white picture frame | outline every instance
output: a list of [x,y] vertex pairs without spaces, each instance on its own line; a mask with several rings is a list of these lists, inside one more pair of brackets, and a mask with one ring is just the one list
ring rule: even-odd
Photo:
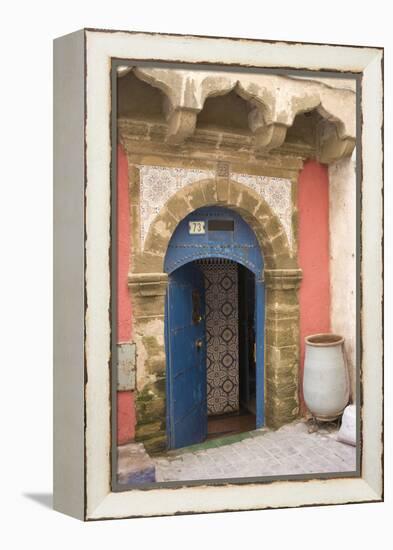
[[[383,497],[383,336],[382,317],[383,289],[382,248],[383,226],[383,49],[369,47],[292,43],[85,29],[55,40],[54,104],[55,118],[55,257],[54,508],[82,520],[137,517],[235,510],[243,510],[381,501]],[[285,480],[212,486],[205,484],[175,488],[134,489],[120,492],[111,492],[111,383],[109,366],[111,350],[110,302],[111,144],[111,61],[123,59],[178,63],[207,63],[280,70],[332,71],[358,73],[361,77],[360,117],[362,122],[360,180],[362,201],[360,226],[361,266],[361,475],[356,478],[315,479],[306,481]]]

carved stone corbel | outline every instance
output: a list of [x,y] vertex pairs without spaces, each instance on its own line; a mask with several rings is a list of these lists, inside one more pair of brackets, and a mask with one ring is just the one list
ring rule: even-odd
[[287,127],[281,124],[273,124],[262,127],[254,133],[255,137],[255,147],[257,152],[269,151],[277,148],[281,146],[284,142],[286,137]]
[[178,145],[182,143],[194,133],[196,125],[198,112],[197,110],[184,108],[179,108],[174,110],[167,115],[167,119],[168,125],[167,130],[166,141],[170,144]]
[[343,158],[351,155],[354,149],[356,142],[355,138],[347,136],[341,138],[335,124],[325,122],[320,124],[317,136],[317,158],[321,163],[325,163],[327,164],[338,161]]
[[257,152],[267,152],[279,147],[284,143],[286,136],[287,128],[284,124],[276,122],[266,124],[262,106],[261,108],[255,107],[249,114],[249,126],[255,137],[255,147]]

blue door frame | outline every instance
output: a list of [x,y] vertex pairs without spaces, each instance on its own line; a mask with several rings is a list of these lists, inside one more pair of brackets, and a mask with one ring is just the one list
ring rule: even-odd
[[[263,278],[263,259],[256,236],[247,223],[237,213],[222,207],[205,207],[195,211],[179,223],[171,238],[165,259],[164,270],[169,276],[169,281],[165,311],[165,341],[167,360],[167,418],[168,448],[175,448],[198,442],[202,440],[207,420],[207,405],[203,405],[200,399],[199,406],[206,406],[206,422],[203,414],[200,415],[201,429],[197,430],[194,425],[195,416],[190,415],[188,425],[183,423],[185,416],[176,419],[179,410],[185,411],[184,404],[179,406],[179,401],[184,401],[176,375],[179,359],[175,354],[175,349],[184,349],[173,340],[181,335],[172,321],[177,308],[184,309],[189,298],[182,297],[178,284],[184,285],[188,275],[189,279],[188,291],[192,293],[193,283],[197,288],[200,283],[195,279],[191,267],[185,265],[198,259],[211,258],[225,258],[241,264],[250,270],[255,276],[255,307],[254,312],[256,359],[256,428],[264,426],[264,336],[265,314],[265,292]],[[190,222],[203,221],[205,233],[189,234]],[[189,383],[192,384],[192,366],[190,362],[183,371],[189,373]],[[184,361],[196,361],[189,349],[184,355]],[[193,331],[190,327],[184,334],[195,337],[197,329]],[[195,400],[194,406],[198,401],[197,392],[188,397]],[[182,305],[174,303],[177,298],[184,301]],[[199,384],[204,373],[200,370]],[[210,223],[212,220],[226,223]],[[181,269],[184,265],[186,270]],[[203,329],[201,324],[199,330]],[[200,333],[197,338],[201,338]]]
[[256,278],[255,285],[255,300],[254,319],[256,336],[255,340],[256,348],[256,428],[261,428],[264,424],[264,351],[264,340],[265,308],[265,292],[263,280]]

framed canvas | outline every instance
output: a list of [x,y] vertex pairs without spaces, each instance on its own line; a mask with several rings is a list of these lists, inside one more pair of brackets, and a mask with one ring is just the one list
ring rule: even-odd
[[84,520],[382,501],[383,497],[383,262],[383,49],[377,48],[85,29],[54,40],[55,331],[54,340],[54,508]]

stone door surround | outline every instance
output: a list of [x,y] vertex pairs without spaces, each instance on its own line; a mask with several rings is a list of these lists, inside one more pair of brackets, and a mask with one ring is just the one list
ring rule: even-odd
[[167,275],[163,270],[164,259],[171,235],[180,221],[197,208],[214,205],[229,208],[240,214],[253,230],[260,245],[265,264],[264,274],[266,294],[265,301],[265,417],[267,426],[276,428],[295,419],[299,412],[298,389],[299,343],[299,309],[297,293],[301,279],[301,272],[297,264],[297,258],[292,256],[286,233],[280,221],[263,198],[248,187],[228,178],[218,176],[193,183],[181,189],[170,198],[150,226],[146,239],[146,244],[138,263],[144,272],[129,273],[129,285],[132,299],[137,351],[137,419],[136,438],[143,441],[148,450],[158,450],[166,447],[165,361],[164,328],[164,315]]

